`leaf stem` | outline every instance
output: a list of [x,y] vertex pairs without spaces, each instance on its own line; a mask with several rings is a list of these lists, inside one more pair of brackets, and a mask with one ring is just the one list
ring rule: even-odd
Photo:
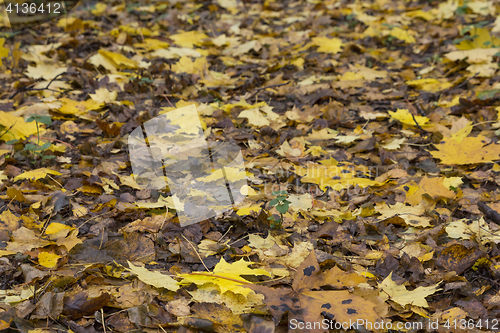
[[252,283],[245,281],[243,281],[222,276],[215,274],[206,273],[202,272],[193,272],[188,274],[193,275],[201,275],[206,276],[219,278],[228,280],[240,283],[247,284],[252,284]]

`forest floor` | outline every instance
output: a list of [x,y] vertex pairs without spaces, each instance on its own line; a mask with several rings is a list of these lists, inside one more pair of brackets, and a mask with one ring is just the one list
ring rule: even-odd
[[[455,332],[498,331],[500,311],[500,163],[500,75],[500,5],[494,1],[277,1],[269,0],[133,1],[80,2],[68,15],[18,33],[0,33],[0,331],[33,332],[300,332],[347,331],[411,332],[424,331]],[[198,148],[207,141],[211,148]]]

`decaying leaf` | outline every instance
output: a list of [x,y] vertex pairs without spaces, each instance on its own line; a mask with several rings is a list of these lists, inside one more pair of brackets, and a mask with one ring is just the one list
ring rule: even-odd
[[[353,280],[351,275],[343,276],[338,269],[329,272],[321,273],[313,250],[311,253],[298,268],[291,289],[275,289],[259,285],[251,285],[246,287],[265,295],[265,302],[273,316],[275,323],[279,322],[283,314],[288,312],[289,320],[293,319],[311,323],[322,321],[322,314],[329,318],[342,322],[356,321],[358,319],[362,319],[368,322],[373,323],[382,320],[374,309],[375,304],[361,297],[353,295],[348,290],[322,291],[315,291],[311,289],[318,289],[322,286],[332,284],[336,287],[353,286],[362,282],[365,278],[359,277]],[[308,330],[312,332],[321,332],[321,329],[316,328]]]
[[392,280],[392,272],[379,284],[380,294],[379,294],[382,299],[389,299],[403,306],[409,305],[423,307],[429,307],[425,297],[431,295],[440,290],[438,287],[440,283],[438,283],[432,286],[424,287],[418,287],[412,291],[408,291],[404,285],[398,285]]

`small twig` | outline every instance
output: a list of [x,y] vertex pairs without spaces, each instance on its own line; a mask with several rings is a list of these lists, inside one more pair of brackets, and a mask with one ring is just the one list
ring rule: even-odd
[[102,231],[102,235],[99,247],[98,251],[99,250],[101,250],[103,242],[104,236],[105,227],[103,227]]
[[50,140],[58,142],[67,146],[73,149],[77,149],[77,148],[70,144],[60,140],[53,138],[51,138],[41,137],[42,140]]
[[9,133],[10,130],[14,127],[17,122],[17,119],[11,126],[2,133],[0,134],[0,138],[1,137],[6,134]]
[[477,73],[476,73],[471,77],[470,77],[463,82],[454,87],[453,87],[449,89],[459,88],[464,85],[468,83],[471,79],[475,78],[479,73],[478,71]]
[[414,114],[413,113],[411,114],[414,121],[416,125],[421,131],[426,132],[428,132],[422,128],[418,123],[416,119]]
[[197,255],[199,259],[207,271],[210,272],[210,271],[203,261],[200,255],[194,245],[183,235],[182,236],[190,245],[193,249]]
[[142,40],[142,43],[145,43],[145,40],[141,29],[140,28],[136,29],[138,30]]
[[255,93],[254,93],[246,99],[249,100],[250,100],[261,91],[269,88],[273,88],[283,86],[288,84],[292,81],[287,81],[289,82],[278,84],[272,85],[260,88],[257,88]]
[[100,309],[101,313],[102,323],[104,331],[104,333],[106,333],[105,319],[104,316],[103,310],[102,308]]
[[10,98],[11,99],[15,97],[18,93],[29,91],[41,91],[46,90],[60,93],[62,92],[57,90],[45,88],[25,88],[27,89],[22,89],[13,94]]
[[485,203],[481,201],[480,200],[477,204],[477,205],[479,209],[487,218],[495,223],[500,225],[500,214],[496,211],[491,208]]
[[428,132],[422,128],[418,123],[415,117],[415,114],[419,115],[418,114],[418,112],[413,105],[409,102],[407,98],[405,98],[406,101],[411,108],[412,108],[413,112],[409,113],[411,114],[414,121],[416,125],[421,131],[426,132]]
[[232,224],[225,233],[225,234],[221,236],[217,242],[218,243],[224,238],[231,229],[233,226]]
[[101,214],[100,214],[90,218],[90,219],[87,220],[79,226],[75,228],[77,229],[77,230],[87,223],[88,222],[94,219],[102,216],[108,213],[103,213]]
[[42,228],[41,235],[43,236],[47,227],[48,227],[50,220],[53,215],[53,212],[52,212],[48,219],[44,222],[44,224]]
[[166,206],[166,211],[164,219],[160,227],[157,232],[158,233],[162,230],[167,219],[168,213],[168,206]]
[[416,146],[428,146],[432,144],[433,143],[425,144],[420,144],[406,143],[402,143],[403,145]]
[[45,89],[48,89],[52,82],[54,82],[56,79],[57,78],[62,75],[67,74],[69,73],[66,72],[62,72],[64,73],[61,73],[57,75],[52,79],[50,80]]
[[163,95],[166,100],[167,100],[170,105],[170,106],[175,108],[175,107],[170,101],[166,94],[164,93]]
[[50,86],[52,82],[54,82],[56,78],[64,74],[67,74],[67,72],[64,72],[57,75],[50,81],[49,82],[45,88],[28,88],[24,87],[19,90],[10,97],[10,99],[14,98],[17,94],[22,92],[29,91],[38,91],[47,90],[55,92],[61,93],[60,91],[52,89],[49,89],[49,85]]
[[51,174],[47,174],[47,176],[55,182],[62,188],[63,188],[63,185],[60,183],[55,179],[51,176],[49,175]]
[[245,236],[244,236],[229,244],[227,245],[230,246],[250,236],[250,234]]
[[477,123],[473,125],[471,126],[474,127],[478,125],[489,123],[495,123],[498,121],[485,121]]
[[219,278],[227,280],[244,284],[252,284],[252,283],[245,281],[243,281],[227,277],[218,275],[216,274],[211,274],[200,272],[193,272],[188,274],[193,275],[200,275],[212,277]]
[[287,278],[287,276],[282,276],[282,277],[271,279],[268,280],[255,282],[255,284],[263,283],[267,283],[276,281],[281,280]]

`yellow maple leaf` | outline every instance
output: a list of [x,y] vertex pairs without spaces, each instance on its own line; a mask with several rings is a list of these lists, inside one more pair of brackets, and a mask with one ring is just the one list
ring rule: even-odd
[[[434,178],[423,177],[420,181],[416,189],[417,190],[412,189],[410,190],[409,186],[403,185],[402,187],[406,192],[406,202],[412,205],[418,205],[422,200],[422,195],[426,194],[431,197],[435,200],[442,198],[446,198],[451,199],[455,198],[456,194],[454,191],[449,190],[449,187],[445,187],[445,183],[444,181],[448,178],[442,177],[432,177]],[[407,187],[410,191],[406,191]],[[450,181],[445,182],[449,183]]]
[[184,285],[194,283],[198,285],[203,285],[207,283],[212,283],[219,286],[221,294],[231,290],[234,293],[246,296],[251,292],[251,290],[242,286],[246,284],[252,284],[251,282],[241,277],[241,275],[259,275],[272,276],[269,272],[263,269],[254,269],[247,267],[250,265],[255,263],[251,262],[248,262],[242,259],[231,264],[227,263],[222,257],[220,261],[214,268],[213,272],[195,272],[187,274],[181,274],[177,276],[184,278],[180,283]]
[[73,228],[64,224],[52,222],[46,229],[45,232],[52,240],[55,240],[66,237],[70,230],[74,229]]
[[117,91],[109,91],[107,88],[103,87],[99,89],[97,89],[95,94],[89,94],[92,100],[93,100],[97,103],[101,104],[102,103],[112,103],[116,101],[117,97]]
[[248,205],[247,205],[240,207],[236,213],[236,214],[240,216],[244,216],[249,215],[251,211],[258,213],[261,209],[261,204],[254,205],[250,204]]
[[92,14],[98,16],[103,15],[107,8],[107,4],[103,3],[97,3],[95,6],[95,8],[91,10]]
[[397,285],[392,279],[392,272],[377,286],[381,291],[379,295],[383,300],[391,300],[397,303],[402,306],[409,305],[423,307],[427,307],[429,306],[425,298],[426,297],[433,294],[442,289],[438,288],[440,282],[434,285],[426,287],[418,287],[412,291],[408,291],[404,285]]
[[54,253],[48,252],[41,252],[38,256],[38,263],[42,266],[48,268],[53,268],[57,266],[57,262],[62,257]]
[[403,203],[398,202],[394,205],[390,206],[385,203],[386,202],[382,202],[377,204],[375,208],[381,215],[380,219],[386,219],[394,217],[398,217],[404,220],[407,225],[415,227],[430,227],[431,218],[424,216],[425,212],[425,206],[421,204],[414,206],[408,206]]
[[238,77],[232,78],[231,79],[231,75],[227,73],[222,73],[210,70],[202,73],[203,78],[199,80],[199,83],[201,83],[208,87],[215,87],[219,86],[228,87],[233,87],[234,89],[234,83],[238,81]]
[[20,225],[20,221],[21,219],[13,214],[9,209],[7,209],[0,214],[0,227],[1,225],[3,230],[10,230],[12,231],[17,229]]
[[25,227],[21,227],[12,233],[12,239],[14,240],[8,243],[5,249],[8,251],[18,252],[22,253],[30,250],[34,248],[43,247],[53,243],[47,240],[42,239],[36,235],[34,231],[29,229]]
[[226,9],[232,13],[230,14],[235,14],[238,12],[237,5],[237,1],[235,0],[217,0],[217,3],[222,7]]
[[345,163],[341,166],[331,165],[326,166],[309,163],[306,167],[296,166],[294,171],[300,176],[302,176],[301,183],[312,183],[316,184],[324,191],[326,187],[330,187],[335,190],[339,191],[346,188],[358,186],[358,187],[363,188],[370,186],[379,186],[384,183],[366,178],[359,178],[354,176],[358,171],[362,173],[367,170],[356,166]]
[[380,146],[387,150],[396,150],[402,147],[400,145],[404,143],[406,139],[404,138],[400,138],[402,139],[394,139],[389,142],[385,143]]
[[459,239],[471,239],[474,235],[476,240],[480,242],[481,244],[485,244],[489,242],[500,243],[500,231],[496,230],[491,230],[487,223],[482,216],[479,220],[475,220],[463,219],[449,222],[445,229],[446,232],[450,238]]
[[240,107],[244,109],[250,109],[259,108],[263,106],[266,106],[267,104],[266,102],[262,102],[254,104],[253,105],[248,103],[245,99],[241,99],[241,100],[235,103],[231,104],[226,104],[223,109],[224,109],[225,112],[229,112],[235,107]]
[[393,27],[395,28],[391,29],[390,36],[392,36],[407,43],[415,43],[416,41],[412,34],[414,34],[414,32],[410,30],[397,27]]
[[7,57],[9,53],[9,50],[3,46],[5,42],[5,38],[0,38],[0,66],[3,66],[2,59],[3,58]]
[[449,52],[444,55],[447,59],[454,61],[467,59],[467,62],[471,64],[478,63],[491,63],[493,60],[493,56],[498,52],[498,48],[474,48],[472,49],[462,50]]
[[[5,174],[4,176],[4,171],[0,171],[0,186],[2,183],[2,181],[8,179],[8,178]],[[2,155],[0,151],[0,156]]]
[[258,127],[268,126],[270,123],[269,119],[262,113],[259,110],[259,108],[255,108],[253,109],[241,111],[237,118],[247,118],[250,125]]
[[56,244],[59,246],[65,246],[68,252],[69,251],[75,246],[79,244],[84,242],[77,237],[78,233],[78,229],[73,229],[75,230],[71,230],[68,236],[63,238],[57,239]]
[[145,38],[142,43],[135,43],[133,47],[145,49],[147,51],[152,51],[162,49],[166,49],[171,45],[168,43],[157,39],[151,38]]
[[190,57],[186,56],[182,56],[176,64],[172,65],[172,70],[176,73],[201,74],[208,66],[206,57],[196,58],[193,62]]
[[209,182],[216,181],[220,179],[224,179],[232,182],[245,179],[247,175],[245,169],[234,167],[225,167],[222,169],[217,169],[213,171],[210,175],[203,177],[196,178],[196,180],[204,182]]
[[224,50],[224,54],[227,55],[232,55],[233,57],[237,57],[247,53],[252,50],[254,50],[257,52],[262,48],[262,44],[257,40],[253,40],[237,45],[236,45],[231,48]]
[[134,265],[129,261],[127,261],[130,268],[128,270],[134,274],[137,275],[138,279],[149,285],[153,286],[157,288],[165,288],[169,290],[175,291],[179,289],[178,282],[173,279],[169,276],[159,272],[151,271],[143,267]]
[[196,31],[188,31],[190,32],[185,32],[176,34],[169,37],[170,39],[174,40],[174,43],[178,45],[183,47],[192,48],[196,45],[201,43],[204,39],[209,38],[205,33],[203,33]]
[[62,175],[60,172],[48,169],[49,168],[42,168],[38,169],[25,172],[19,175],[14,178],[14,182],[24,179],[32,180],[36,180],[47,176],[47,174],[58,175]]
[[487,145],[486,137],[479,135],[476,137],[466,137],[460,142],[451,138],[444,138],[440,144],[434,145],[439,151],[430,151],[432,156],[441,160],[441,164],[453,165],[451,164],[460,165],[486,163],[493,162],[500,159],[500,145],[496,144]]
[[317,50],[319,52],[329,53],[332,54],[336,54],[341,51],[341,50],[343,44],[342,40],[341,40],[337,38],[319,37],[316,37],[312,38],[312,45],[319,46]]
[[[473,123],[465,118],[466,117],[463,117],[458,120],[452,122],[451,137],[451,138],[459,143],[468,136],[471,132],[473,128]],[[448,137],[449,135],[444,134],[445,137]]]
[[495,74],[498,69],[498,65],[495,63],[488,63],[484,64],[473,64],[467,67],[467,69],[472,75],[476,75],[479,77],[491,77]]
[[0,130],[1,135],[0,140],[5,140],[5,141],[17,139],[18,140],[23,139],[36,133],[37,133],[37,127],[35,122],[25,122],[24,118],[15,116],[10,113],[6,112],[0,111],[0,126],[5,127]]
[[446,189],[450,189],[451,187],[458,188],[463,182],[461,177],[448,177],[443,180],[443,184]]
[[364,76],[358,73],[350,72],[345,72],[340,78],[339,76],[339,81],[345,81],[358,80],[362,80]]
[[500,39],[491,36],[488,28],[472,27],[469,33],[472,39],[467,39],[460,42],[456,47],[460,50],[468,50],[478,48],[484,48],[488,49],[490,48],[494,48],[500,45]]
[[389,111],[388,112],[392,119],[398,120],[399,121],[404,124],[409,125],[416,126],[415,121],[416,120],[419,126],[422,126],[429,122],[429,118],[421,116],[415,116],[414,115],[415,119],[414,121],[412,114],[406,109],[397,109],[397,112]]
[[291,140],[292,144],[291,146],[287,139],[276,151],[280,156],[282,156],[290,158],[298,158],[304,155],[305,154],[304,149],[304,145],[299,142],[295,140]]
[[406,82],[408,85],[422,90],[432,92],[436,92],[450,88],[452,84],[443,79],[440,80],[429,78],[426,79],[412,80]]
[[58,75],[67,71],[68,68],[59,66],[56,64],[43,64],[39,63],[36,67],[30,65],[27,69],[25,75],[34,79],[38,79],[42,78],[46,80],[50,80],[54,78]]
[[473,13],[485,16],[491,15],[494,17],[496,13],[496,9],[493,1],[475,1],[473,2],[467,2],[467,7],[471,9]]
[[410,11],[405,13],[406,16],[411,17],[416,17],[421,18],[427,21],[431,21],[435,19],[435,15],[433,15],[430,11],[414,10],[415,11]]
[[63,103],[61,107],[54,111],[64,114],[73,115],[80,115],[92,110],[98,110],[106,105],[104,103],[98,102],[91,98],[85,101],[75,101],[65,97],[58,100]]
[[448,0],[447,2],[443,2],[438,5],[438,17],[441,19],[447,19],[451,18],[455,15],[455,11],[456,11],[459,5],[459,1],[457,0]]
[[121,54],[108,51],[104,50],[99,50],[98,53],[114,63],[116,67],[121,68],[129,68],[133,69],[138,68],[138,64],[135,61],[128,58]]

